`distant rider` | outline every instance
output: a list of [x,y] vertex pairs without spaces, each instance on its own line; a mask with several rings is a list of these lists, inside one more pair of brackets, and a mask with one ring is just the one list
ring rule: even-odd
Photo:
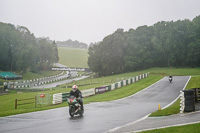
[[82,94],[80,90],[79,90],[77,85],[73,85],[72,88],[72,90],[70,92],[70,96],[69,97],[72,95],[76,97],[78,102],[80,103],[81,107],[82,110],[83,108]]
[[170,75],[169,78],[170,84],[172,81],[172,75]]

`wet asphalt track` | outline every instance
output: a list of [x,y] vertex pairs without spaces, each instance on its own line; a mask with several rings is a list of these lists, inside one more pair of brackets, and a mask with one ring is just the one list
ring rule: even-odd
[[167,76],[155,84],[137,94],[124,99],[109,102],[95,103],[85,105],[85,113],[83,117],[79,117],[71,118],[68,113],[68,108],[66,107],[55,109],[24,114],[16,115],[5,117],[0,117],[0,132],[3,133],[98,133],[105,132],[111,129],[130,123],[139,119],[158,109],[158,103],[163,107],[167,105],[177,98],[181,91],[184,87],[189,78],[190,77],[184,76],[178,77],[174,77],[173,82],[169,83]]

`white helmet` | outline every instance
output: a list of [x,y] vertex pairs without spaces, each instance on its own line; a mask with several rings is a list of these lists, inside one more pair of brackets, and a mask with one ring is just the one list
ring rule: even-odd
[[75,92],[78,88],[78,86],[77,85],[73,85],[72,87],[72,91]]

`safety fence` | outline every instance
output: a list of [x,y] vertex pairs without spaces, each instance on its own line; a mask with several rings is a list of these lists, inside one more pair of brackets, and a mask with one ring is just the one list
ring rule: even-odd
[[[33,98],[19,99],[15,99],[15,108],[16,110],[18,106],[30,104],[36,103],[35,100],[36,102],[36,97],[33,97]],[[24,101],[25,101],[25,102],[24,103]],[[35,105],[36,107],[36,104]]]
[[23,99],[15,99],[15,108],[16,110],[18,106],[26,105],[27,106],[28,104],[28,107],[37,107],[38,105],[42,106],[43,105],[49,105],[50,103],[50,94],[46,93],[39,93],[34,97]]
[[200,102],[199,104],[200,98],[200,88],[192,88],[194,89],[185,90],[181,91],[180,98],[181,99],[180,104],[180,113],[186,112],[190,112],[198,110],[200,110]]
[[[146,74],[142,74],[138,76],[125,80],[119,81],[110,85],[105,85],[101,87],[93,88],[85,90],[80,91],[82,92],[82,96],[84,97],[88,97],[94,95],[104,93],[109,91],[113,91],[114,90],[122,87],[133,83],[145,78],[149,76],[147,75],[150,73],[144,73]],[[61,93],[53,94],[53,99],[52,103],[54,104],[58,104],[63,102],[66,101],[69,95],[69,92],[65,92],[67,93]]]

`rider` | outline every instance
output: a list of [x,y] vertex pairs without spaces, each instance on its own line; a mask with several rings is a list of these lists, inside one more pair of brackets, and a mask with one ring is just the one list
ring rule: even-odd
[[83,108],[82,94],[80,90],[79,90],[77,85],[73,85],[72,88],[72,90],[70,92],[70,97],[72,95],[76,97],[78,102],[80,103],[81,107],[82,110]]
[[169,78],[173,79],[172,78],[172,75],[170,74]]

